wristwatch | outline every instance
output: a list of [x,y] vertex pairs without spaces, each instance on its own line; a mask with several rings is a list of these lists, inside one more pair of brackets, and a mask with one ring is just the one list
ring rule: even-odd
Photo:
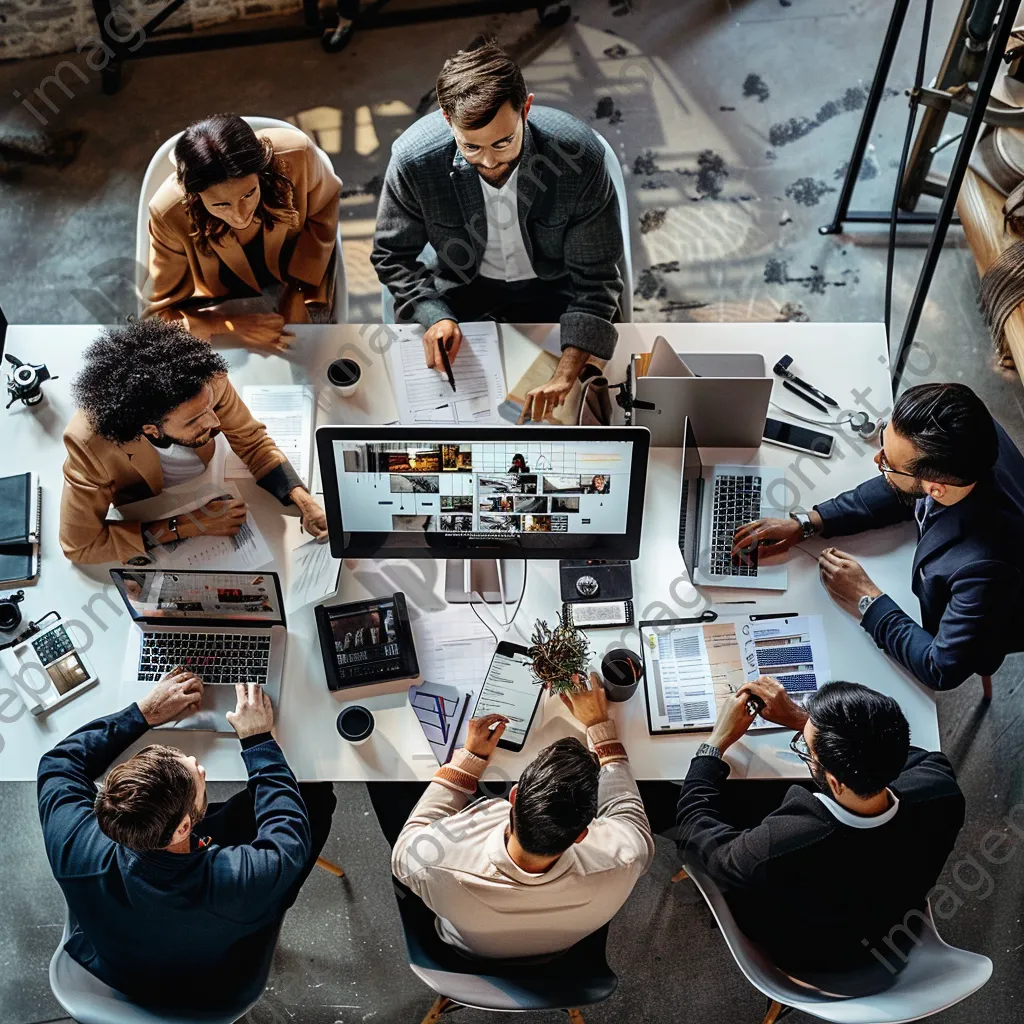
[[862,619],[869,608],[880,595],[872,596],[864,595],[859,600],[857,606],[859,613]]
[[808,513],[800,511],[793,511],[788,516],[795,521],[801,526],[802,532],[802,539],[806,540],[815,534],[815,529]]
[[167,528],[169,532],[173,533],[176,541],[181,539],[178,532],[178,516],[170,516],[167,521]]
[[721,752],[719,748],[707,742],[702,742],[697,749],[694,756],[696,757],[703,756],[710,756],[721,759]]

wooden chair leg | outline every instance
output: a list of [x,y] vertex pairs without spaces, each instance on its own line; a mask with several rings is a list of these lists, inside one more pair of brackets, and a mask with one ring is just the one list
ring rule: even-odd
[[774,1024],[782,1014],[785,1008],[783,1004],[773,1000],[770,1004],[763,1020],[761,1024]]
[[451,1003],[450,999],[439,995],[423,1019],[420,1024],[437,1024],[446,1009]]
[[316,866],[326,871],[337,878],[342,878],[345,876],[344,869],[323,857],[317,857]]
[[983,692],[983,700],[991,700],[993,695],[992,690],[992,676],[981,676]]
[[573,1008],[566,1011],[569,1018],[570,1024],[585,1024],[584,1019],[579,1009]]
[[689,878],[689,877],[685,869],[680,869],[677,873],[673,875],[671,879],[671,883],[676,883],[680,882]]

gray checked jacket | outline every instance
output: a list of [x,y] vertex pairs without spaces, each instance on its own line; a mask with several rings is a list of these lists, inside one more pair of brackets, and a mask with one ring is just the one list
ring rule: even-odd
[[[617,197],[605,166],[603,146],[590,127],[563,111],[534,105],[528,116],[518,179],[518,213],[524,241],[534,271],[542,281],[570,276],[574,295],[561,321],[561,347],[574,346],[603,359],[612,356],[618,335],[612,323],[618,311],[623,285],[618,267],[623,251]],[[446,291],[476,278],[488,237],[485,204],[477,170],[464,159],[440,110],[415,122],[394,143],[382,191],[371,258],[380,280],[394,295],[397,320],[430,326],[443,318],[457,319],[443,297]],[[428,243],[436,253],[436,265],[427,266],[420,257]]]

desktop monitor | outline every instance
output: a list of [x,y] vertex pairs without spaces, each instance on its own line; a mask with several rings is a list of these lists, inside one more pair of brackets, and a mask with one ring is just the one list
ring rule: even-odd
[[316,436],[332,555],[342,557],[491,559],[496,558],[635,559],[639,554],[650,433],[641,427],[459,426],[339,426],[318,427]]

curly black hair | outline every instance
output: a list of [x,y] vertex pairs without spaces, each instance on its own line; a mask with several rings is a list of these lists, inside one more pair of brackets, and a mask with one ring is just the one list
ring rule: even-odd
[[179,325],[158,319],[149,319],[107,329],[84,352],[85,367],[72,384],[72,395],[98,434],[115,443],[127,443],[139,438],[145,424],[160,424],[173,409],[196,396],[213,377],[227,372],[227,363],[207,343],[196,338]]

